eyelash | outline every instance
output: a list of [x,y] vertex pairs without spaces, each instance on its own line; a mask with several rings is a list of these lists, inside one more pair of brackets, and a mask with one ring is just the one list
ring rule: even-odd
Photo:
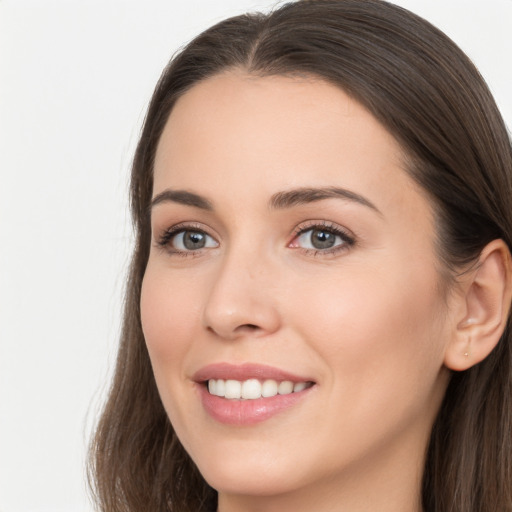
[[[347,250],[355,244],[355,238],[345,230],[337,225],[327,221],[310,221],[306,225],[302,224],[295,229],[292,240],[288,245],[289,246],[307,232],[316,230],[323,231],[332,234],[341,239],[343,243],[327,249],[313,249],[297,247],[292,248],[302,250],[304,254],[315,256],[325,256],[334,255]],[[181,250],[173,248],[171,245],[172,240],[179,234],[189,232],[195,232],[203,234],[210,238],[215,239],[205,231],[204,227],[200,224],[190,224],[182,223],[167,229],[161,234],[156,243],[158,247],[174,255],[184,257],[196,257],[201,255],[202,249],[190,250]]]
[[185,251],[173,248],[171,245],[172,240],[179,234],[189,232],[194,232],[201,233],[213,239],[205,230],[201,224],[193,224],[181,223],[167,229],[161,234],[156,243],[158,247],[170,253],[174,256],[189,257],[195,257],[201,255],[201,250],[189,250]]
[[306,255],[319,256],[332,256],[345,251],[354,246],[356,242],[354,236],[344,229],[334,223],[326,221],[311,221],[307,223],[299,226],[295,230],[292,243],[306,233],[313,230],[323,231],[332,234],[341,239],[343,243],[340,244],[328,249],[309,249],[297,247],[297,249],[301,249]]

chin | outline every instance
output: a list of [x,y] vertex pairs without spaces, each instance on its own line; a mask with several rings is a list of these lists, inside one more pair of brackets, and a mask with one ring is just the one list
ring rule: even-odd
[[223,456],[218,454],[207,461],[203,458],[196,463],[203,477],[209,485],[220,493],[243,495],[268,496],[281,494],[289,492],[303,485],[305,477],[302,473],[303,465],[294,464],[292,469],[288,464],[283,464],[286,460],[281,457],[273,456],[271,452],[267,452],[268,457],[261,457],[262,453],[257,453],[252,456],[248,454],[236,454],[232,457]]
[[201,473],[209,485],[220,493],[230,495],[261,496],[273,496],[288,493],[300,486],[298,484],[294,485],[288,478],[284,479],[281,470],[276,474],[272,471],[268,473],[264,468],[256,468],[252,467],[242,472],[233,472],[224,470]]

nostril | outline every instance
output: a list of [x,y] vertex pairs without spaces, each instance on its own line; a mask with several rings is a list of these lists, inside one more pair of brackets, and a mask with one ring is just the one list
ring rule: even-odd
[[240,334],[247,333],[245,334],[250,334],[260,330],[262,329],[257,325],[253,324],[242,324],[236,328],[234,332]]
[[246,331],[251,332],[257,331],[260,329],[259,326],[258,326],[254,324],[242,324],[244,325],[239,325],[235,330],[238,332],[242,332]]
[[[252,324],[243,324],[238,326],[228,335],[226,337],[230,338],[235,337],[244,333],[249,334],[255,333],[261,329],[258,325]],[[219,334],[219,332],[215,330],[216,329],[208,325],[207,329],[210,333]]]

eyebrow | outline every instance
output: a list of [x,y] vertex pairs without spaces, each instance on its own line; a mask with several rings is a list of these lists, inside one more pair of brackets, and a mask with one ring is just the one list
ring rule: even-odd
[[150,204],[150,210],[155,206],[161,203],[168,202],[172,202],[205,210],[212,211],[214,206],[205,198],[197,194],[184,190],[178,190],[166,189],[153,198]]
[[[332,198],[339,198],[357,203],[373,210],[382,215],[380,211],[374,204],[364,197],[356,193],[346,189],[335,187],[303,187],[280,192],[273,195],[269,202],[270,209],[284,209]],[[212,203],[204,197],[190,191],[166,189],[154,197],[150,204],[150,210],[157,205],[166,202],[171,202],[193,207],[209,211],[214,211]]]
[[339,198],[357,203],[373,210],[382,215],[379,209],[370,201],[361,195],[346,189],[335,187],[323,187],[319,188],[306,187],[280,192],[273,195],[269,203],[270,209],[284,209],[299,205],[311,203],[332,198]]

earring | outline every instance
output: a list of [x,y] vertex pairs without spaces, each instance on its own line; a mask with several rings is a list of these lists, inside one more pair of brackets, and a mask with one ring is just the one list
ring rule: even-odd
[[469,356],[470,349],[469,351],[470,343],[470,339],[468,336],[467,347],[465,354],[464,352],[464,357],[468,358]]

